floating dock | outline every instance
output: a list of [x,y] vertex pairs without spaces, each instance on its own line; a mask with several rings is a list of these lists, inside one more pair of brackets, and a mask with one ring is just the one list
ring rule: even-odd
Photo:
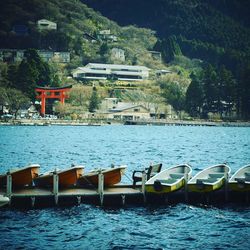
[[153,204],[156,205],[164,205],[180,203],[199,204],[225,204],[236,203],[249,206],[250,196],[249,191],[245,192],[229,191],[226,184],[222,189],[213,192],[205,193],[188,192],[187,185],[181,190],[162,195],[156,194],[147,194],[145,191],[145,181],[140,185],[133,186],[131,185],[116,185],[108,188],[104,188],[104,179],[103,174],[99,174],[99,184],[97,188],[84,188],[74,187],[65,189],[59,189],[57,174],[55,172],[54,177],[53,188],[48,188],[26,187],[18,189],[12,189],[12,184],[11,175],[7,176],[7,187],[0,189],[0,194],[8,197],[10,201],[8,205],[11,207],[32,208],[38,208],[56,206],[67,206],[78,205],[82,203],[99,205],[102,206],[114,206],[137,205]]

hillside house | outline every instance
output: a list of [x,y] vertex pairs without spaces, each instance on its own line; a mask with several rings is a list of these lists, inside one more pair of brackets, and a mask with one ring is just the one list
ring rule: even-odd
[[[150,110],[143,106],[144,105],[129,103],[121,102],[117,102],[116,98],[106,98],[110,100],[104,100],[99,111],[94,114],[94,116],[100,118],[105,119],[126,120],[133,120],[150,119]],[[108,109],[107,107],[107,103],[111,104],[111,107],[110,105]],[[112,104],[113,102],[114,106]]]
[[117,36],[113,35],[110,30],[103,30],[99,31],[99,32],[97,36],[99,40],[104,41],[117,42],[118,39]]
[[149,53],[150,53],[152,58],[156,60],[161,61],[162,59],[161,52],[155,51],[149,51]]
[[[52,60],[61,63],[69,63],[70,61],[70,52],[58,52],[50,51],[38,50],[37,52],[44,61],[48,62]],[[5,62],[13,63],[14,62],[21,62],[24,58],[25,50],[9,49],[0,49],[0,61]]]
[[106,80],[116,80],[135,81],[139,81],[148,79],[149,75],[149,68],[142,66],[121,65],[115,64],[106,64],[90,63],[83,67],[79,67],[73,71],[73,77],[79,79],[88,79],[95,80],[93,79]]
[[116,60],[125,61],[125,51],[123,49],[117,48],[112,48],[111,51],[111,59]]
[[57,30],[57,24],[54,22],[50,21],[46,19],[41,19],[37,21],[37,26],[38,30]]

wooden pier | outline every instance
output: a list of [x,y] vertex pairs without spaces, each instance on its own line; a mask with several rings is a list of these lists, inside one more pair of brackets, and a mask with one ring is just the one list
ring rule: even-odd
[[56,206],[67,206],[78,205],[82,203],[93,204],[103,206],[114,206],[137,205],[153,204],[156,205],[164,205],[180,203],[197,204],[218,204],[222,205],[226,204],[235,203],[249,206],[250,196],[249,192],[234,192],[228,189],[226,184],[221,190],[208,193],[200,193],[188,192],[186,187],[178,191],[162,195],[152,194],[150,195],[145,192],[145,178],[143,178],[142,185],[136,185],[135,187],[131,185],[117,185],[104,189],[104,181],[103,174],[99,174],[99,184],[97,188],[80,188],[75,186],[67,189],[59,189],[58,175],[55,172],[54,177],[53,188],[48,188],[26,187],[19,189],[12,189],[12,184],[11,175],[7,176],[7,187],[0,189],[0,194],[7,196],[10,200],[9,207],[34,208],[38,208]]

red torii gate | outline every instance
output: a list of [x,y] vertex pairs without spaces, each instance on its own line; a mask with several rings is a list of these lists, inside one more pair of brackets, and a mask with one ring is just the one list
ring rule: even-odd
[[62,104],[64,104],[65,100],[65,98],[68,98],[68,95],[65,93],[68,92],[72,87],[72,85],[68,85],[70,86],[58,87],[38,87],[34,90],[39,94],[36,97],[36,99],[41,99],[41,114],[44,115],[45,115],[46,98],[47,99],[59,99]]

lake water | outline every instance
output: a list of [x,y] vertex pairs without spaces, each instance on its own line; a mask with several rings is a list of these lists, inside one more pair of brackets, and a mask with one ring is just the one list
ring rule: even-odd
[[[250,207],[229,204],[222,207],[204,206],[193,206],[186,204],[180,204],[169,206],[156,206],[112,208],[102,208],[97,206],[82,204],[68,208],[51,208],[30,210],[4,209],[0,210],[0,249],[166,249],[249,249],[250,241]],[[30,163],[39,163],[43,172],[59,167],[64,168],[77,163],[85,166],[85,171],[98,167],[123,164],[127,165],[127,172],[122,181],[124,183],[131,183],[132,170],[145,168],[151,163],[163,163],[163,168],[183,163],[188,163],[194,168],[194,173],[210,165],[227,162],[234,173],[240,167],[250,162],[250,128],[205,127],[149,126],[120,126],[80,127],[66,126],[22,127],[0,126],[0,172],[3,173],[12,168],[24,166]]]

